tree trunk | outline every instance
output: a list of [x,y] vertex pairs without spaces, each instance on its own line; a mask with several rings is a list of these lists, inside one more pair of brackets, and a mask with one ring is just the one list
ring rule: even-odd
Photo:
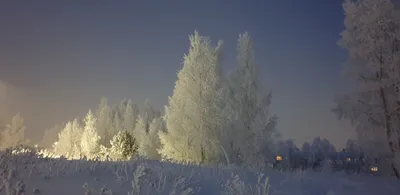
[[387,102],[384,92],[384,90],[381,86],[380,91],[380,95],[382,100],[384,112],[385,114],[385,124],[386,134],[388,139],[388,143],[390,150],[392,154],[392,159],[391,166],[394,172],[395,176],[399,179],[400,179],[400,175],[399,171],[396,166],[394,161],[396,156],[396,150],[394,145],[395,145],[391,139],[392,135],[391,115],[389,113]]

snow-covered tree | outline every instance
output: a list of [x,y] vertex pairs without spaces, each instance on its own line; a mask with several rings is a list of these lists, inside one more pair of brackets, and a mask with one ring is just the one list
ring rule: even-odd
[[64,128],[60,125],[56,125],[50,128],[45,130],[44,134],[41,141],[40,142],[39,146],[45,148],[50,149],[53,145],[58,139],[58,135],[63,129]]
[[172,159],[178,161],[188,161],[194,163],[213,163],[218,162],[221,154],[221,144],[220,140],[221,134],[221,110],[218,105],[221,98],[219,92],[221,85],[220,67],[222,42],[220,41],[216,48],[212,48],[210,39],[199,35],[197,31],[190,38],[190,46],[189,53],[184,56],[183,68],[179,71],[173,94],[169,99],[169,103],[165,110],[165,120],[168,133],[160,133],[160,138],[162,146],[160,152],[164,158]]
[[123,125],[124,120],[122,119],[121,118],[118,114],[115,114],[114,117],[113,124],[114,132],[117,132],[126,130],[124,124]]
[[109,155],[112,159],[117,160],[128,160],[137,152],[138,148],[136,141],[133,137],[132,134],[126,131],[119,131],[113,138],[110,142],[111,147],[110,147],[109,151]]
[[[147,134],[148,125],[146,121],[143,117],[142,115],[139,115],[137,119],[137,120],[134,131],[134,135],[136,139],[139,144],[140,147],[142,140],[145,141],[145,136],[146,138]],[[139,146],[139,151],[141,150]]]
[[73,137],[74,135],[72,127],[72,122],[67,122],[64,128],[58,135],[58,139],[57,141],[53,143],[54,150],[57,155],[71,156],[69,155],[73,153],[73,151],[74,144]]
[[285,156],[290,156],[292,152],[294,152],[299,151],[299,150],[295,144],[294,141],[289,139],[290,140],[282,140],[278,141],[276,145],[277,147],[277,154]]
[[101,138],[100,144],[105,145],[105,146],[110,144],[109,143],[113,135],[112,124],[112,117],[111,108],[108,106],[107,99],[108,98],[102,97],[100,101],[100,103],[96,112],[97,121],[96,124],[96,129],[98,133]]
[[310,152],[314,153],[315,154],[319,153],[324,155],[336,152],[336,150],[334,146],[328,141],[330,140],[325,139],[321,139],[321,137],[318,137],[313,140],[313,141],[310,148]]
[[125,113],[128,102],[128,99],[125,98],[119,102],[120,103],[116,105],[116,113],[117,111],[119,115],[122,119]]
[[[368,133],[380,134],[386,136],[378,136],[375,138],[380,138],[385,137],[385,141],[389,148],[391,155],[388,159],[395,175],[400,179],[400,149],[399,142],[400,134],[399,130],[400,124],[400,117],[399,113],[400,109],[400,44],[400,18],[399,11],[390,0],[356,0],[354,1],[346,0],[343,5],[345,13],[345,29],[341,34],[340,45],[348,51],[349,55],[349,62],[346,66],[346,71],[352,82],[350,92],[337,99],[338,108],[334,110],[338,113],[340,118],[346,118],[351,120],[356,127],[362,125]],[[372,133],[370,130],[378,131]],[[363,131],[360,127],[358,131]]]
[[322,139],[321,137],[316,137],[312,142],[310,146],[309,145],[309,150],[307,154],[308,156],[308,160],[312,162],[320,162],[327,158],[329,158],[332,156],[330,155],[335,155],[336,151],[335,147],[326,139]]
[[81,137],[83,130],[82,126],[81,125],[78,120],[79,119],[75,119],[71,122],[67,122],[64,128],[58,135],[58,139],[57,141],[53,143],[54,150],[57,155],[63,155],[67,157],[68,158],[79,158],[81,152],[80,149]]
[[301,151],[305,153],[309,153],[310,151],[311,146],[310,143],[306,142],[304,142],[302,146]]
[[118,133],[120,131],[124,131],[128,128],[126,124],[128,121],[128,123],[133,122],[129,118],[127,122],[126,119],[126,115],[128,104],[129,103],[127,99],[124,99],[117,104],[113,106],[112,111],[112,127],[110,131],[110,133],[111,137],[112,137]]
[[81,140],[81,146],[82,154],[89,158],[93,158],[96,157],[96,156],[99,151],[99,147],[100,137],[97,132],[96,127],[96,118],[93,114],[91,110],[90,109],[86,116],[84,121],[85,123],[84,129]]
[[[368,124],[364,125],[359,123],[356,129],[357,131],[357,142],[359,147],[362,151],[365,156],[366,157],[372,159],[378,158],[387,161],[387,156],[390,156],[391,153],[387,143],[387,139],[385,134],[383,134],[384,130],[382,127],[372,126],[368,123],[365,121],[363,122]],[[392,170],[388,171],[392,173]]]
[[144,103],[144,108],[142,112],[141,113],[142,116],[146,122],[151,123],[154,118],[161,116],[160,112],[155,109],[154,108],[151,103],[149,99],[146,99]]
[[[139,122],[141,122],[145,125],[144,129],[147,134],[149,130],[149,126],[153,119],[161,116],[161,113],[155,109],[153,107],[151,104],[149,99],[146,99],[144,103],[144,107],[142,111],[139,114],[137,118],[137,121],[142,120]],[[137,128],[139,129],[143,129],[142,127]],[[136,133],[138,133],[137,131]]]
[[137,118],[138,114],[138,110],[137,106],[133,104],[131,99],[128,99],[124,115],[124,122],[125,128],[129,133],[133,133],[135,128]]
[[82,136],[84,131],[84,127],[82,125],[80,120],[76,119],[74,119],[73,123],[72,121],[72,125],[74,140],[74,145],[73,149],[74,153],[74,158],[79,158],[82,152],[81,147],[81,136]]
[[237,55],[238,66],[229,76],[227,90],[225,94],[227,102],[226,107],[229,111],[230,115],[230,126],[227,133],[228,139],[227,147],[231,153],[235,151],[240,151],[238,156],[242,159],[237,159],[237,154],[231,155],[233,161],[241,161],[245,160],[248,165],[253,164],[253,165],[263,163],[266,159],[263,158],[273,145],[273,139],[276,132],[275,128],[277,121],[277,116],[269,116],[269,106],[271,102],[271,94],[265,95],[262,87],[259,83],[257,73],[252,41],[248,33],[240,34],[237,47],[238,57]]
[[12,119],[11,123],[6,125],[4,130],[1,134],[1,138],[0,149],[4,149],[12,147],[16,147],[25,143],[25,127],[23,118],[21,117],[19,113],[17,113]]
[[[153,119],[149,126],[149,132],[140,134],[139,151],[139,153],[151,159],[161,160],[161,157],[159,153],[158,150],[160,150],[160,141],[158,133],[161,132],[165,132],[165,125],[163,120],[162,117],[158,117]],[[139,126],[140,124],[140,120],[138,124]]]
[[357,141],[353,139],[348,139],[345,145],[345,151],[350,152],[348,153],[357,154],[355,153],[361,152],[359,147]]

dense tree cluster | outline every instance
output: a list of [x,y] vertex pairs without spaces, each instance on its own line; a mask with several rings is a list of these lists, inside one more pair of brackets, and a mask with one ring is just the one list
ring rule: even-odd
[[[188,53],[184,57],[183,68],[179,71],[173,94],[169,99],[163,115],[152,107],[149,100],[145,101],[143,109],[139,109],[130,99],[123,100],[117,104],[110,106],[106,98],[102,97],[97,108],[93,113],[90,109],[84,119],[75,119],[64,124],[55,126],[45,131],[40,147],[47,148],[59,156],[73,159],[80,158],[98,158],[120,160],[126,160],[136,154],[153,159],[202,164],[217,164],[221,163],[251,166],[263,166],[269,160],[268,156],[273,147],[276,130],[277,117],[268,113],[272,95],[265,92],[258,79],[252,41],[249,35],[245,33],[239,36],[237,47],[237,67],[227,75],[223,75],[221,71],[222,56],[222,40],[214,47],[209,37],[200,36],[197,30],[190,38],[190,45]],[[2,133],[2,144],[4,148],[11,147],[26,143],[24,137],[24,127],[22,119],[18,114]]]

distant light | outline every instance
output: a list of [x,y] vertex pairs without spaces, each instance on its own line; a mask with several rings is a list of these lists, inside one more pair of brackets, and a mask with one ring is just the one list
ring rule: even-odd
[[36,144],[33,146],[36,148],[38,148],[38,145]]
[[346,161],[349,162],[351,161],[351,158],[346,158]]
[[377,172],[378,171],[378,167],[374,166],[375,167],[371,167],[370,170],[373,172]]
[[276,160],[279,161],[283,160],[282,159],[282,156],[276,156]]

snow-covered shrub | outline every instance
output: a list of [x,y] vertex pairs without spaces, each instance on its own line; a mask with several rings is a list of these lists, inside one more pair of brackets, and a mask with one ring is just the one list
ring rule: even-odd
[[14,155],[21,154],[31,153],[33,151],[29,148],[23,147],[22,144],[21,146],[10,148],[12,150],[12,154]]
[[166,194],[175,195],[190,195],[194,194],[195,190],[189,186],[190,179],[182,176],[169,175],[169,177],[167,180],[167,175],[171,170],[160,169],[162,168],[158,169],[153,165],[151,166],[146,163],[140,163],[136,168],[133,174],[132,183],[132,190],[127,195],[139,195],[143,194],[162,195]]
[[122,185],[123,184],[129,181],[128,168],[128,166],[126,162],[125,161],[122,165],[121,163],[115,164],[113,166],[113,172],[116,177],[116,182]]
[[55,152],[51,150],[45,149],[41,149],[43,150],[39,150],[37,153],[38,157],[41,158],[59,158],[60,156],[55,154]]
[[128,195],[140,195],[140,194],[142,187],[143,180],[146,175],[147,174],[148,174],[149,169],[143,165],[139,165],[136,169],[134,173],[133,174],[132,184],[132,188],[131,192],[128,192]]
[[94,190],[93,188],[90,188],[88,183],[84,183],[82,187],[85,191],[84,190],[85,195],[92,195]]
[[[2,151],[0,154],[0,179],[2,183],[0,185],[0,192],[6,191],[5,192],[5,194],[10,195],[18,195],[25,191],[25,185],[23,182],[19,181],[15,182],[17,173],[17,167],[19,162],[15,154],[12,153],[12,149],[7,149],[6,151]],[[14,181],[15,183],[13,187],[13,185]]]
[[105,149],[104,146],[102,150],[108,152],[109,157],[110,157],[114,160],[128,160],[137,153],[138,147],[135,139],[129,132],[125,131],[119,131],[113,138],[110,142],[111,146],[109,149]]
[[223,189],[221,192],[222,195],[268,195],[270,186],[268,177],[265,177],[264,174],[258,174],[258,177],[257,184],[254,186],[247,184],[243,181],[240,179],[239,175],[232,174],[231,178],[223,185]]

